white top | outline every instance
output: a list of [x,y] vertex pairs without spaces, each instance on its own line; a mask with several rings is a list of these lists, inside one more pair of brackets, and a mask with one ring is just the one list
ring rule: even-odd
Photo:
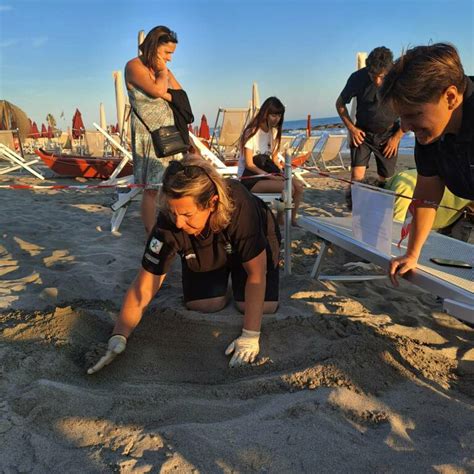
[[[272,131],[265,132],[259,128],[256,133],[256,134],[249,139],[245,144],[244,148],[252,150],[253,155],[262,154],[266,154],[271,156],[275,139],[277,134],[277,129],[273,127]],[[242,176],[245,168],[245,157],[242,151],[239,157],[238,168],[238,177]]]

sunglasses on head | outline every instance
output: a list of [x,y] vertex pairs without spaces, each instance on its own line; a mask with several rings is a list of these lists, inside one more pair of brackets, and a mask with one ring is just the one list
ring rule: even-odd
[[197,177],[203,174],[206,175],[211,182],[215,188],[215,184],[213,180],[209,175],[206,170],[202,167],[197,165],[184,165],[179,161],[174,160],[169,163],[167,171],[167,176],[173,176],[181,172],[188,178],[192,179]]
[[177,36],[175,32],[173,31],[169,31],[171,32],[162,35],[159,40],[161,44],[162,43],[166,43],[170,42],[177,43]]

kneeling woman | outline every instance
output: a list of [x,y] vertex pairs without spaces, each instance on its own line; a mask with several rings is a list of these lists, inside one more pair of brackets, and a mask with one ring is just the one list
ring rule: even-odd
[[231,343],[226,350],[226,355],[233,353],[229,366],[237,366],[253,362],[258,354],[260,329],[263,313],[272,313],[277,310],[279,293],[279,272],[278,267],[280,238],[278,226],[271,212],[262,201],[248,192],[242,184],[234,180],[224,180],[211,165],[199,158],[190,156],[179,162],[171,162],[164,175],[160,199],[160,212],[155,226],[147,243],[139,273],[127,292],[105,356],[94,366],[87,371],[90,375],[109,363],[125,349],[127,339],[141,319],[143,312],[161,286],[176,254],[180,254],[182,265],[182,283],[185,303],[188,309],[205,312],[220,311],[227,303],[228,278],[231,274],[233,294],[237,307],[244,313],[242,335]]

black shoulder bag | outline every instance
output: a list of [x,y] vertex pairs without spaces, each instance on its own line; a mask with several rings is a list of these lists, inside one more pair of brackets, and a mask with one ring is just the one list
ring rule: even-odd
[[165,157],[180,153],[184,153],[188,151],[189,147],[184,141],[181,134],[175,125],[163,126],[155,130],[151,131],[147,125],[140,116],[136,110],[132,107],[133,111],[137,117],[142,123],[150,134],[151,136],[155,152],[158,157]]

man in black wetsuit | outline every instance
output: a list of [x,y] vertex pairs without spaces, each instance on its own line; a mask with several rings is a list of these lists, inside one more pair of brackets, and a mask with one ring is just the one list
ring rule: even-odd
[[[356,181],[362,181],[372,153],[375,157],[379,182],[381,185],[394,174],[397,160],[400,140],[403,134],[397,120],[397,116],[389,106],[380,103],[377,93],[388,71],[392,65],[393,57],[392,52],[387,48],[382,46],[374,49],[368,56],[365,67],[351,74],[345,86],[336,102],[336,108],[350,135],[351,165],[351,180]],[[350,117],[346,106],[353,97],[357,98],[356,123],[354,123]],[[350,189],[347,194],[349,207],[351,207],[350,194]]]
[[474,199],[474,103],[473,82],[465,73],[458,53],[453,45],[438,43],[428,46],[420,46],[410,49],[396,61],[388,74],[380,91],[380,98],[383,103],[393,107],[401,121],[401,126],[404,131],[412,130],[416,136],[415,159],[418,175],[414,193],[415,210],[406,254],[391,261],[390,276],[395,285],[397,273],[401,275],[415,268],[422,248],[432,227],[436,213],[436,206],[441,200],[446,186],[454,195],[467,199]]

